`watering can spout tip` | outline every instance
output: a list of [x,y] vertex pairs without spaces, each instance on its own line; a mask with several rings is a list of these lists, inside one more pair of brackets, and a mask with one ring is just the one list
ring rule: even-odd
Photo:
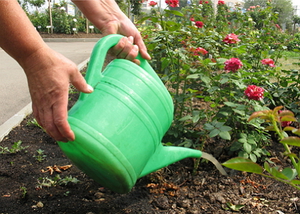
[[183,147],[171,146],[162,146],[162,145],[158,147],[156,151],[146,165],[139,177],[142,177],[150,173],[167,166],[183,159],[188,158],[199,158],[202,156],[202,152],[199,150],[192,149]]

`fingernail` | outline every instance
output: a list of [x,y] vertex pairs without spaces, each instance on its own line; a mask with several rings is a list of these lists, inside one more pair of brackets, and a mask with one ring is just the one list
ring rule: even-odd
[[129,41],[133,43],[134,39],[133,36],[130,36],[128,37]]
[[88,90],[89,92],[93,92],[94,90],[92,86],[88,84]]

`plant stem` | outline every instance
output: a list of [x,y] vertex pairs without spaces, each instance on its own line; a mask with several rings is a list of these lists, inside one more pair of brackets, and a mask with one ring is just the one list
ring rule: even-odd
[[292,186],[297,189],[300,190],[300,187],[292,183],[285,180],[280,179],[274,176],[271,176],[267,175],[260,173],[262,174],[256,173],[258,174],[265,177],[277,180],[278,181],[285,183]]
[[[274,115],[271,115],[271,118],[272,124],[276,133],[277,133],[279,137],[279,141],[282,141],[280,140],[284,139],[283,131],[278,128],[278,124],[276,120],[275,119]],[[289,157],[298,174],[299,176],[300,174],[300,173],[298,165],[294,157],[290,156]],[[288,154],[292,153],[291,152],[290,148],[289,147],[286,143],[282,143],[284,147]]]

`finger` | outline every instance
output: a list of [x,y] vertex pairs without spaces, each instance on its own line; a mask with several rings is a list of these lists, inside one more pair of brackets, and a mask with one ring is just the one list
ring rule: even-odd
[[75,137],[73,132],[67,120],[68,116],[67,108],[68,102],[68,94],[65,95],[55,103],[53,104],[52,109],[53,118],[52,119],[54,123],[55,127],[55,133],[57,134],[55,138],[56,140],[63,141],[74,141]]
[[110,49],[110,53],[116,56],[120,56],[119,55],[123,50],[126,45],[127,41],[128,43],[128,38],[126,37],[124,37],[119,40],[119,41],[115,46]]
[[[117,55],[118,58],[127,59],[128,55],[132,50],[134,48],[133,43],[133,37],[131,36],[129,37],[124,37],[127,39],[123,39],[122,44],[123,47],[120,47],[120,51],[121,50]],[[132,58],[131,56],[130,58]]]
[[52,108],[48,108],[50,109],[45,109],[43,114],[44,126],[45,130],[49,136],[50,135],[53,138],[58,141],[66,141],[68,140],[64,137],[63,136],[58,129],[57,126],[58,121],[62,120],[57,118],[55,122]]
[[86,81],[79,71],[77,72],[75,72],[75,74],[71,76],[70,80],[72,85],[81,92],[86,93],[92,93],[93,91],[93,87],[87,84]]
[[142,57],[147,60],[151,60],[151,56],[148,54],[146,46],[143,41],[141,36],[140,35],[135,38],[135,42],[134,43],[139,47],[139,51]]
[[131,50],[130,51],[125,58],[126,59],[131,60],[129,61],[134,61],[138,54],[139,50],[137,45],[131,45],[130,49],[131,47]]

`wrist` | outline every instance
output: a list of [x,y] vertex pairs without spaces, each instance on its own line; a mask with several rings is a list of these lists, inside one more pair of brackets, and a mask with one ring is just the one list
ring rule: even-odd
[[29,75],[42,69],[43,65],[45,67],[46,62],[50,67],[52,62],[50,54],[51,50],[52,51],[49,47],[45,45],[45,46],[38,48],[34,51],[24,57],[17,59],[18,62],[23,69],[26,75]]

